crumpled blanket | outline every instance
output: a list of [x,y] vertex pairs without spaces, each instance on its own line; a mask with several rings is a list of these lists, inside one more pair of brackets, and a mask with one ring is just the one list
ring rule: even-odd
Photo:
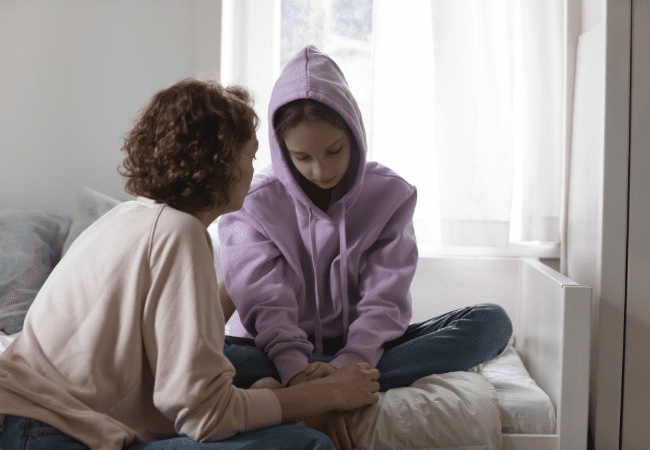
[[432,449],[503,450],[502,428],[496,390],[481,374],[469,372],[451,372],[438,375],[432,375],[419,379],[409,387],[392,389],[384,393],[378,393],[380,399],[376,404],[359,410],[355,416],[359,424],[359,448],[363,450]]

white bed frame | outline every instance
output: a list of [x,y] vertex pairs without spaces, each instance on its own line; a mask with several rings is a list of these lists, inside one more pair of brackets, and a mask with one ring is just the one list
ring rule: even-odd
[[503,434],[505,450],[585,450],[587,445],[590,325],[591,305],[591,288],[576,283],[534,258],[487,258],[441,257],[437,258],[420,258],[411,290],[413,309],[412,323],[423,321],[454,309],[479,303],[497,303],[506,310],[513,323],[516,348],[531,376],[550,397],[555,408],[557,420],[557,434],[551,435]]

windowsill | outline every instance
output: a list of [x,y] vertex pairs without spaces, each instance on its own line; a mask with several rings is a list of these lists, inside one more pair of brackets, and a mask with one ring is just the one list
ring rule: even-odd
[[463,256],[478,257],[531,257],[555,259],[560,258],[560,247],[559,243],[551,242],[520,242],[518,243],[511,243],[506,247],[482,247],[460,246],[454,246],[439,244],[418,245],[419,257]]

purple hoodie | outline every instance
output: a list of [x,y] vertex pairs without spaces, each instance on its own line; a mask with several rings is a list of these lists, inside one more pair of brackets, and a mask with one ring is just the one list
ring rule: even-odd
[[[416,268],[418,253],[412,220],[416,204],[416,188],[391,170],[375,162],[366,162],[366,137],[360,110],[339,67],[333,60],[313,46],[307,46],[290,60],[274,86],[269,107],[269,130],[272,165],[254,178],[242,209],[221,217],[217,226],[222,249],[222,265],[227,289],[236,307],[246,333],[233,333],[255,338],[257,347],[264,350],[275,364],[284,385],[295,375],[305,369],[312,352],[322,353],[322,338],[343,336],[345,344],[330,363],[338,368],[351,362],[364,361],[375,367],[383,353],[383,343],[403,336],[412,316],[409,290]],[[318,208],[302,190],[275,137],[272,125],[274,112],[284,104],[300,98],[312,98],[336,110],[350,127],[358,145],[352,145],[350,163],[345,176],[333,191],[330,205],[325,212]],[[308,334],[315,337],[316,349],[308,339]]]

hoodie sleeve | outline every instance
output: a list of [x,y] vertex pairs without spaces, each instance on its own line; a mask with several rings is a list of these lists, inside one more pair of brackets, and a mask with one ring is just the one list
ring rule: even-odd
[[149,254],[150,268],[150,287],[142,314],[142,330],[145,349],[154,378],[153,399],[156,408],[175,424],[176,431],[199,441],[213,441],[227,438],[239,433],[262,427],[279,424],[282,418],[279,401],[273,392],[267,389],[251,390],[239,389],[231,383],[236,370],[223,353],[225,324],[219,301],[216,275],[212,261],[211,245],[208,233],[195,218],[165,206],[159,216],[151,237]]
[[275,243],[268,237],[263,228],[249,213],[243,209],[236,212],[227,214],[220,219],[218,231],[222,249],[222,263],[226,288],[239,314],[242,324],[250,334],[255,337],[256,346],[266,352],[276,367],[284,385],[295,375],[304,370],[313,351],[313,346],[307,338],[307,333],[299,327],[297,293],[300,288],[299,278]]
[[366,251],[366,264],[361,274],[359,289],[360,300],[356,307],[357,318],[350,324],[346,346],[337,353],[331,364],[338,368],[352,362],[365,361],[375,368],[383,353],[383,344],[402,336],[410,323],[412,311],[409,289],[417,267],[418,253],[413,224],[413,219],[417,198],[416,188],[411,186],[405,199],[397,208],[383,229],[375,243]]

